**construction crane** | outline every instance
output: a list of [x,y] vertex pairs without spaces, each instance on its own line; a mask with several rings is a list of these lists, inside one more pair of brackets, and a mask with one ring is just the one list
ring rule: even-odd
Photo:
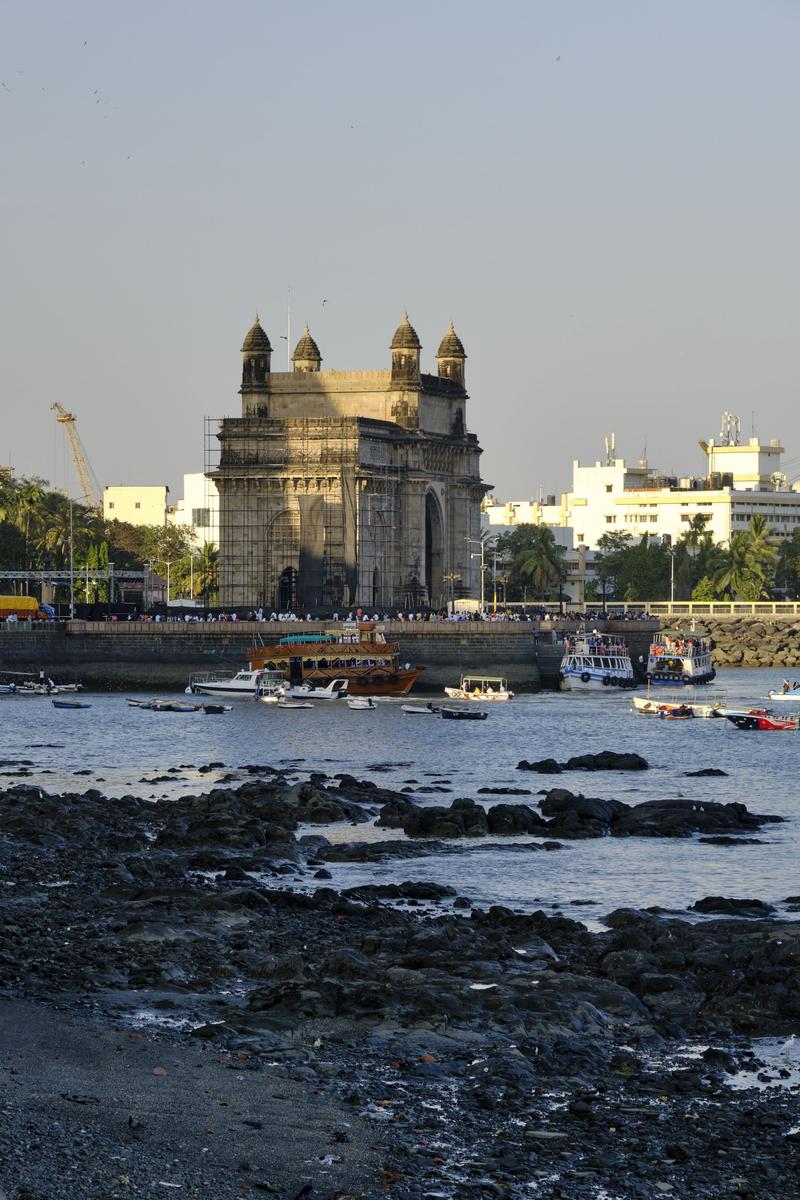
[[89,508],[102,509],[102,501],[100,487],[88,461],[86,454],[77,431],[75,415],[66,411],[57,401],[51,405],[51,411],[55,411],[57,422],[63,426],[78,480],[81,493],[81,502]]

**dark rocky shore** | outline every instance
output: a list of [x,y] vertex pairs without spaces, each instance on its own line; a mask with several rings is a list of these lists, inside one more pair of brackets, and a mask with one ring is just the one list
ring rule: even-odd
[[[107,800],[96,790],[55,797],[25,784],[0,792],[0,1190],[10,1200],[89,1200],[169,1194],[218,1200],[274,1194],[289,1200],[519,1198],[788,1197],[800,1173],[800,1104],[789,1044],[783,1065],[764,1062],[751,1039],[800,1033],[800,924],[778,919],[759,900],[710,896],[685,915],[623,909],[607,915],[601,934],[565,917],[472,908],[466,871],[463,895],[429,882],[360,887],[338,893],[326,884],[326,861],[431,853],[433,837],[536,836],[517,844],[532,855],[574,837],[687,837],[696,832],[737,840],[775,819],[733,806],[675,800],[631,806],[550,788],[535,807],[524,789],[506,789],[500,804],[455,799],[448,807],[421,807],[412,797],[345,776],[295,782],[269,767],[244,768],[250,778],[175,801]],[[369,820],[405,831],[405,839],[334,846],[300,826]],[[290,889],[317,876],[315,893]],[[736,1072],[754,1087],[732,1090]],[[142,1027],[142,1012],[161,1022]]]

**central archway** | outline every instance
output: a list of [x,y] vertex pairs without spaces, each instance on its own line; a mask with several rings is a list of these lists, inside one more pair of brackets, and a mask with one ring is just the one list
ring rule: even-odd
[[443,604],[444,537],[442,513],[437,497],[430,491],[426,494],[425,509],[425,570],[429,606],[436,609]]
[[275,516],[268,528],[265,551],[265,603],[276,610],[285,612],[294,609],[298,603],[300,556],[300,515],[298,509],[283,509]]

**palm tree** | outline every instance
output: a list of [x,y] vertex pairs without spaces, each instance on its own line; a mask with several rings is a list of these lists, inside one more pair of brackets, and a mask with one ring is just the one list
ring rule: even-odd
[[544,526],[534,526],[531,546],[519,554],[512,567],[518,574],[529,579],[535,594],[546,594],[556,583],[560,587],[565,574],[564,560],[565,556],[565,549],[558,545],[550,529]]
[[215,543],[205,542],[199,552],[194,569],[194,597],[204,596],[210,602],[212,597],[216,597],[219,581],[219,553]]

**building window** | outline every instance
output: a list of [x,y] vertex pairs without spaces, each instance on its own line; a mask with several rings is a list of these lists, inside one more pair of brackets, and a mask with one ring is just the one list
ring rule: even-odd
[[613,490],[613,485],[608,483],[605,487],[606,493],[611,493]]
[[141,503],[137,501],[134,504],[134,508],[138,510],[139,509],[141,508]]
[[210,508],[192,508],[192,519],[191,523],[196,527],[205,528],[209,527],[211,523],[210,516]]
[[615,524],[616,522],[616,517],[612,515],[613,516],[606,516],[605,520],[607,525],[608,524]]
[[115,507],[115,502],[113,501],[109,501],[108,504],[108,508],[112,511]]
[[658,519],[658,515],[651,515],[649,518],[650,523],[657,523]]

